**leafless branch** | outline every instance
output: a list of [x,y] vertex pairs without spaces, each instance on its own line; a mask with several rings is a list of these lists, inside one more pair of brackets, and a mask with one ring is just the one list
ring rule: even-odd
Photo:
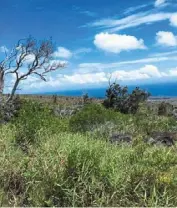
[[[53,58],[52,55],[54,51],[52,40],[46,40],[39,42],[34,39],[35,38],[30,37],[26,39],[20,39],[12,50],[9,54],[10,55],[6,54],[6,58],[2,61],[0,63],[0,91],[3,92],[4,85],[4,81],[5,77],[9,74],[14,74],[15,76],[15,82],[9,97],[7,101],[8,102],[12,99],[21,81],[27,79],[29,76],[34,75],[38,76],[41,80],[46,81],[46,80],[45,76],[49,73],[65,67],[65,64],[54,62],[52,58]],[[25,72],[22,73],[21,69],[25,69]]]

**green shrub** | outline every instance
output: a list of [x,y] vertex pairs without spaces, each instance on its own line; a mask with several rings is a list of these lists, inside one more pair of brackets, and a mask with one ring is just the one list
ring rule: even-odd
[[28,191],[30,205],[35,206],[72,206],[76,207],[109,206],[120,206],[124,207],[139,206],[145,207],[150,206],[173,206],[177,205],[177,200],[176,193],[177,189],[176,182],[176,175],[177,155],[174,150],[165,148],[153,148],[141,143],[139,143],[133,147],[115,147],[100,141],[91,140],[85,136],[69,134],[61,134],[47,139],[36,152],[36,156],[31,161],[32,166],[28,170],[28,174],[25,179],[31,182]]
[[172,115],[173,109],[173,105],[169,104],[171,103],[161,102],[158,107],[158,115],[167,116]]
[[[61,119],[54,116],[48,106],[29,101],[24,103],[16,119],[11,123],[0,126],[0,206],[6,206],[23,207],[38,206],[65,207],[69,206],[78,207],[94,207],[98,206],[103,207],[152,207],[170,207],[177,206],[177,157],[176,148],[157,147],[148,145],[143,142],[142,137],[150,131],[170,131],[172,127],[176,126],[176,121],[171,118],[149,114],[145,109],[141,109],[136,115],[122,114],[109,109],[105,109],[101,104],[91,104],[87,105],[79,112],[70,119]],[[122,145],[116,146],[105,141],[103,138],[109,130],[114,130],[124,133],[130,132],[134,139],[131,146]],[[94,130],[86,134],[72,133],[68,130],[85,132],[90,130]],[[24,154],[21,150],[23,144],[27,144],[27,154]]]
[[71,117],[69,124],[71,131],[78,132],[76,131],[83,132],[90,131],[94,129],[97,125],[102,124],[103,124],[107,121],[113,120],[115,118],[114,113],[113,111],[107,110],[101,105],[99,104],[87,104],[82,110]]
[[58,118],[53,115],[51,109],[47,106],[43,104],[41,104],[37,102],[27,101],[28,102],[24,102],[24,103],[21,110],[20,110],[18,118],[13,121],[16,127],[16,143],[21,146],[24,150],[28,147],[28,145],[36,143],[39,141],[39,134],[45,134],[48,130],[51,134],[56,133],[62,131],[66,131],[68,126],[68,122],[66,119],[62,120]]
[[122,207],[170,207],[177,206],[177,198],[176,194],[177,188],[177,158],[176,149],[171,149],[163,147],[151,147],[141,142],[134,142],[133,147],[121,146],[114,146],[103,141],[97,140],[93,140],[85,135],[65,133],[59,133],[52,136],[49,131],[46,135],[39,135],[41,142],[37,148],[32,146],[29,151],[28,155],[23,154],[19,149],[15,148],[13,144],[14,138],[14,129],[9,125],[0,128],[0,149],[1,153],[0,162],[0,200],[1,206],[11,206],[15,207],[22,206],[35,207],[39,206],[64,207],[70,206],[77,207],[94,207],[98,206],[103,207],[113,207],[117,206]]
[[138,87],[137,87],[133,90],[131,94],[128,93],[128,87],[122,87],[118,84],[114,83],[109,86],[109,87],[106,91],[106,98],[103,103],[103,105],[107,108],[112,108],[117,111],[119,111],[126,114],[129,113],[133,113],[134,115],[137,111],[140,103],[145,101],[150,95],[150,94],[142,90]]

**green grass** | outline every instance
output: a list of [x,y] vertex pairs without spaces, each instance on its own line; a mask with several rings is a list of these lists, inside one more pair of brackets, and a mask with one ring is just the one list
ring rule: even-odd
[[[6,125],[0,126],[0,200],[1,206],[106,206],[121,206],[125,207],[136,206],[177,206],[177,153],[176,148],[170,148],[150,146],[142,142],[142,138],[150,129],[162,131],[172,131],[177,123],[173,119],[166,117],[159,117],[148,113],[145,117],[145,113],[139,112],[136,116],[128,115],[124,115],[107,110],[99,106],[93,106],[87,107],[81,112],[70,118],[63,119],[55,117],[47,106],[39,106],[35,103],[27,102],[23,107],[18,117],[12,122]],[[106,141],[108,129],[110,131],[128,132],[133,134],[134,140],[131,146],[123,145],[117,146],[113,145]],[[71,125],[73,120],[81,126],[79,130],[76,125]],[[23,144],[27,145],[28,151],[24,151],[22,147]],[[96,115],[104,115],[104,122]],[[91,132],[87,127],[93,125]]]

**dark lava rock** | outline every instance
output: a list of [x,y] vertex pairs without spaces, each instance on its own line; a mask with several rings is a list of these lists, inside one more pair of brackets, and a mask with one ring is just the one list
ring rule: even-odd
[[144,141],[147,143],[154,145],[162,145],[170,147],[170,146],[174,146],[175,144],[175,137],[174,139],[175,135],[174,133],[166,132],[151,132],[153,133],[149,134],[149,138],[145,138]]
[[116,133],[118,134],[113,134],[109,139],[110,142],[115,144],[126,143],[131,143],[132,141],[132,136],[130,135],[124,134],[120,134]]
[[18,116],[18,113],[21,107],[22,102],[21,101],[19,97],[17,95],[14,99],[7,104],[3,103],[0,103],[0,124],[4,124],[8,122],[14,117]]
[[175,107],[172,113],[173,116],[176,120],[177,118],[177,109]]

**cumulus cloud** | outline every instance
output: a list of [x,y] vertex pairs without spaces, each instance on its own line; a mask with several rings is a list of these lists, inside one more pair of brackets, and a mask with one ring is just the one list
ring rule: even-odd
[[166,0],[156,0],[155,3],[155,7],[163,6],[166,2]]
[[156,35],[156,40],[158,45],[167,46],[172,46],[170,47],[177,46],[177,36],[175,36],[172,32],[164,31],[159,31]]
[[57,51],[54,52],[53,56],[56,58],[63,58],[67,59],[71,58],[73,54],[72,53],[71,51],[63,47],[59,47],[58,46]]
[[93,84],[98,83],[107,82],[108,79],[107,78],[106,73],[102,72],[97,72],[99,73],[93,73],[81,74],[65,75],[64,76],[62,79],[64,82],[67,82],[75,84]]
[[[22,89],[27,90],[44,90],[48,89],[53,90],[65,88],[70,86],[70,90],[73,86],[81,86],[86,85],[84,86],[91,84],[92,86],[95,85],[103,85],[107,84],[110,78],[110,73],[105,71],[95,72],[79,73],[78,71],[74,73],[69,75],[70,74],[60,74],[53,76],[49,76],[47,80],[47,82],[43,82],[35,77],[32,77],[23,82],[23,84]],[[129,70],[115,70],[111,73],[112,75],[111,76],[112,80],[123,81],[128,82],[132,81],[156,79],[171,78],[177,77],[177,68],[171,69],[164,71],[160,71],[155,65],[151,65],[147,64],[142,67]]]
[[151,77],[161,77],[161,74],[156,66],[152,65],[147,65],[145,66],[141,68],[140,68],[139,72],[142,73],[146,74]]
[[80,55],[89,53],[93,50],[90,48],[79,48],[73,51],[71,51],[68,49],[63,47],[59,47],[58,46],[57,51],[54,52],[53,55],[54,58],[61,58],[68,59],[72,57],[77,58],[78,58]]
[[[177,61],[177,56],[171,56],[174,55],[169,53],[167,54],[160,53],[158,54],[151,54],[149,55],[154,57],[148,57],[148,58],[132,60],[116,62],[108,63],[82,63],[78,65],[78,67],[77,71],[80,73],[96,72],[106,70],[110,70],[110,69],[114,70],[120,67],[126,67],[138,64],[150,64],[166,62],[173,61]],[[165,55],[167,56],[162,56]]]
[[141,74],[139,70],[135,70],[129,71],[121,70],[119,71],[114,71],[112,74],[111,78],[114,80],[122,81],[126,81],[137,80],[148,79],[150,78],[148,74],[142,73]]
[[101,34],[97,34],[95,37],[94,43],[96,47],[103,50],[107,52],[118,53],[119,53],[122,51],[127,51],[139,49],[145,49],[146,47],[144,44],[144,43],[143,39],[139,39],[139,41],[136,37],[127,35],[112,34],[106,33],[99,33]]
[[176,13],[172,15],[170,19],[171,26],[177,27],[177,13]]
[[124,81],[129,80],[139,80],[153,78],[162,77],[162,75],[159,71],[157,67],[153,65],[145,65],[145,66],[139,69],[127,71],[123,70],[118,70],[113,72],[112,75],[113,75],[112,78],[116,78],[114,79]]

